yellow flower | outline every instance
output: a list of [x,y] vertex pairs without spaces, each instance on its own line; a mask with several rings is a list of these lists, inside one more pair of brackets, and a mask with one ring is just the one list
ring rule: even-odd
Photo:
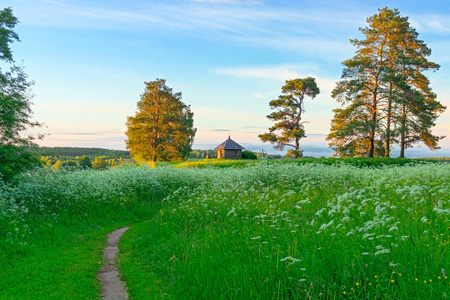
[[418,281],[418,278],[415,278],[415,281]]
[[358,284],[360,283],[356,282],[356,286],[360,285]]
[[391,281],[392,283],[396,281],[394,280],[393,278]]

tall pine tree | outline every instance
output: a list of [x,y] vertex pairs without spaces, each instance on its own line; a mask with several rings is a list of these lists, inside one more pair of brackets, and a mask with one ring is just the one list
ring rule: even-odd
[[432,149],[436,149],[440,137],[435,136],[430,132],[438,115],[444,108],[436,99],[429,86],[429,81],[422,72],[428,70],[437,70],[440,66],[425,59],[431,52],[424,42],[418,39],[418,33],[409,25],[407,17],[402,17],[396,9],[383,8],[376,14],[367,19],[368,27],[359,29],[365,38],[361,40],[350,40],[357,49],[356,54],[353,58],[343,62],[344,68],[341,80],[331,94],[343,107],[334,110],[335,114],[327,140],[337,156],[384,156],[389,157],[393,142],[401,144],[401,156],[404,156],[404,148],[420,141],[424,143]]
[[297,158],[302,157],[303,151],[300,147],[300,142],[301,138],[305,137],[305,132],[302,120],[302,114],[305,110],[304,105],[305,96],[313,98],[321,92],[317,86],[315,78],[309,77],[302,79],[299,78],[291,80],[286,80],[286,84],[282,88],[282,94],[276,99],[269,102],[270,108],[279,110],[272,113],[266,117],[276,123],[270,128],[268,133],[260,134],[259,137],[263,142],[269,142],[275,145],[273,149],[282,150],[287,146],[294,148],[287,151],[287,156]]

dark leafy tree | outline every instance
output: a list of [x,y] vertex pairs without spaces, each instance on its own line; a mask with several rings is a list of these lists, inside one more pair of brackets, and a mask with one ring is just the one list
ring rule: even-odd
[[190,153],[196,130],[193,126],[193,114],[188,106],[181,101],[181,93],[174,93],[171,88],[166,86],[166,80],[162,79],[157,80],[145,83],[146,87],[137,105],[138,109],[134,117],[128,117],[127,122],[128,129],[126,133],[128,138],[126,141],[127,147],[133,157],[136,161],[170,161],[185,160]]
[[276,123],[270,128],[268,133],[260,134],[259,137],[263,142],[269,142],[275,145],[273,149],[282,150],[287,146],[294,148],[287,151],[287,156],[297,158],[302,157],[303,151],[300,147],[300,139],[306,136],[302,120],[302,114],[305,110],[304,105],[305,96],[313,98],[321,92],[316,83],[315,78],[309,77],[302,79],[287,80],[285,85],[282,88],[282,94],[276,99],[269,102],[270,108],[279,110],[272,113],[266,117]]
[[[32,116],[31,105],[31,98],[30,89],[33,84],[27,80],[27,76],[23,71],[22,67],[12,65],[7,73],[0,70],[0,161],[2,162],[0,166],[0,174],[7,180],[11,179],[14,175],[37,164],[39,159],[27,151],[27,147],[37,146],[33,141],[37,137],[21,134],[24,130],[41,125],[37,122],[30,121]],[[13,30],[18,21],[14,16],[11,8],[7,8],[0,11],[0,60],[6,63],[12,64],[14,62],[10,45],[13,41],[19,41],[19,37]]]
[[80,157],[78,164],[80,168],[86,169],[91,168],[93,168],[92,163],[90,159],[90,158],[85,155],[81,156],[83,157]]

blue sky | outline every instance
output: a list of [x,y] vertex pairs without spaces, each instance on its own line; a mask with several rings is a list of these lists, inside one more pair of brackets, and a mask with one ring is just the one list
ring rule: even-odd
[[45,0],[3,0],[1,8],[11,6],[20,23],[15,29],[23,42],[12,44],[16,63],[22,62],[29,77],[35,81],[33,107],[35,119],[47,125],[38,131],[50,134],[39,144],[49,146],[71,146],[125,149],[126,117],[134,114],[146,81],[164,78],[172,89],[183,93],[183,101],[191,106],[197,131],[194,148],[206,149],[215,147],[228,137],[229,131],[234,140],[251,150],[272,149],[272,145],[261,143],[257,136],[273,124],[266,117],[270,112],[268,102],[280,94],[281,87],[287,79],[312,76],[317,79],[321,94],[313,100],[307,99],[305,116],[307,137],[302,142],[305,154],[315,156],[330,155],[325,138],[329,131],[333,108],[339,107],[330,94],[342,71],[341,62],[353,56],[355,50],[349,42],[349,38],[360,38],[358,27],[364,27],[366,18],[376,13],[378,7],[398,8],[403,16],[408,16],[412,25],[432,50],[430,60],[440,64],[439,72],[427,74],[440,101],[449,108],[439,119],[434,133],[448,136],[441,143],[442,149],[432,152],[423,146],[406,151],[407,156],[450,156],[450,20],[450,7],[447,1],[349,1],[188,0],[162,1],[129,0],[125,1]]

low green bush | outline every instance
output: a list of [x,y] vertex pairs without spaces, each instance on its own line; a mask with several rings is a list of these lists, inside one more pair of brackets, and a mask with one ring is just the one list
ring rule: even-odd
[[253,152],[248,150],[244,150],[242,153],[242,159],[249,159],[254,160],[258,159],[258,158],[257,154]]

